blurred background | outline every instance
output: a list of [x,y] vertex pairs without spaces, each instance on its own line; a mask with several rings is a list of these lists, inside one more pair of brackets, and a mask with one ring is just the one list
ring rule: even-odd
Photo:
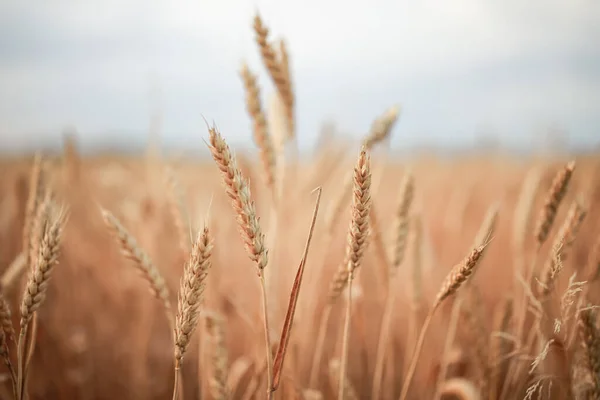
[[272,90],[253,41],[252,18],[258,10],[275,38],[284,37],[288,42],[297,97],[298,138],[301,149],[312,147],[324,122],[333,121],[340,132],[358,138],[365,135],[373,119],[392,104],[401,104],[402,112],[392,146],[407,150],[419,145],[442,150],[497,146],[523,151],[550,147],[589,150],[600,144],[600,2],[593,0],[504,0],[407,1],[377,0],[368,3],[355,1],[224,0],[214,1],[48,1],[35,3],[3,0],[0,5],[0,150],[4,153],[24,152],[42,147],[59,149],[65,129],[76,129],[81,150],[89,153],[107,147],[131,151],[145,148],[150,132],[159,133],[162,148],[205,153],[206,128],[203,119],[215,121],[233,146],[252,146],[250,121],[245,111],[243,88],[238,72],[243,60],[259,75],[264,95]]

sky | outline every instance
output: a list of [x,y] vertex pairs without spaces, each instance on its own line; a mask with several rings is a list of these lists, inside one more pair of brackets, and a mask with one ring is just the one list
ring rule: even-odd
[[152,115],[161,114],[161,141],[167,146],[189,150],[205,149],[206,127],[203,118],[215,122],[231,144],[251,144],[251,124],[245,110],[243,88],[238,72],[243,61],[258,75],[265,103],[273,88],[259,58],[253,38],[252,19],[258,11],[275,38],[284,38],[288,45],[297,100],[298,140],[303,148],[313,145],[324,122],[333,121],[340,132],[357,139],[367,132],[373,119],[395,103],[402,109],[391,145],[408,148],[415,145],[471,147],[483,137],[491,137],[505,145],[534,146],[549,132],[562,132],[569,145],[596,146],[600,143],[600,5],[597,0],[456,0],[438,1],[374,0],[370,2],[351,0],[285,0],[85,1],[50,0],[32,3],[13,0],[0,1],[0,150],[11,151],[35,148],[42,144],[60,145],[65,127],[75,127],[82,149],[108,145],[126,148],[146,144]]

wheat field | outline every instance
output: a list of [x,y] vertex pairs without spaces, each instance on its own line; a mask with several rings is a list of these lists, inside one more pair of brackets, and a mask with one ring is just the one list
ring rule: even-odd
[[213,126],[199,127],[198,142],[205,142],[211,158],[175,159],[152,152],[138,156],[80,155],[75,142],[66,141],[62,153],[0,159],[0,302],[2,374],[0,398],[13,399],[274,399],[595,399],[600,398],[600,334],[595,307],[600,274],[600,239],[596,225],[600,200],[600,158],[593,155],[528,157],[480,154],[446,159],[430,155],[398,156],[386,146],[402,114],[396,106],[380,114],[359,144],[324,135],[315,151],[301,158],[296,150],[293,75],[284,41],[275,42],[258,16],[253,20],[257,47],[276,92],[271,103],[262,102],[261,85],[248,65],[240,69],[240,84],[244,86],[251,134],[256,144],[256,152],[241,152],[227,147],[228,134]]

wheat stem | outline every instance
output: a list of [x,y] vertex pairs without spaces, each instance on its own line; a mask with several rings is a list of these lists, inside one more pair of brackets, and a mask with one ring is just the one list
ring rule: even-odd
[[438,306],[433,306],[435,307],[431,308],[423,324],[416,344],[408,371],[404,381],[401,394],[399,398],[401,400],[405,400],[407,397],[411,382],[415,372],[426,334],[433,316]]
[[354,271],[350,270],[348,275],[347,288],[347,299],[343,335],[342,348],[342,352],[340,360],[340,365],[338,389],[338,400],[344,400],[346,391],[345,386],[346,373],[348,358],[349,337],[351,321],[352,285]]
[[316,388],[320,370],[320,368],[328,324],[331,315],[332,305],[328,303],[325,308],[321,317],[318,330],[318,334],[315,346],[315,351],[313,356],[310,374],[309,384],[309,388]]

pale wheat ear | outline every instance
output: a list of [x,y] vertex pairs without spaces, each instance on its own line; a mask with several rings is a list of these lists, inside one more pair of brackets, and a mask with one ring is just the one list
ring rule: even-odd
[[539,214],[534,234],[537,242],[538,248],[542,246],[546,240],[553,225],[559,208],[567,192],[570,181],[575,168],[575,161],[571,161],[561,170],[556,174],[551,187],[547,193],[544,201],[544,205]]
[[[17,367],[16,398],[19,400],[27,397],[27,380],[28,366],[35,339],[36,328],[35,317],[39,308],[45,300],[48,283],[54,268],[59,258],[63,232],[67,222],[68,214],[65,207],[59,207],[50,200],[51,196],[46,196],[47,202],[47,212],[40,214],[40,218],[47,219],[39,225],[43,230],[40,235],[39,240],[38,252],[25,289],[21,303],[20,330],[17,349],[17,357],[18,363]],[[30,333],[29,326],[33,327]]]
[[160,271],[154,263],[151,258],[139,245],[134,237],[130,234],[116,217],[106,209],[101,208],[101,214],[108,231],[119,246],[122,254],[125,258],[132,262],[133,267],[137,269],[144,279],[148,282],[150,290],[155,297],[161,301],[172,332],[174,331],[174,318],[170,298],[170,292],[164,279]]
[[180,369],[192,335],[195,331],[200,314],[200,306],[202,301],[205,288],[205,283],[209,270],[211,266],[210,259],[212,253],[213,243],[208,227],[205,225],[203,229],[199,231],[190,253],[189,259],[186,263],[184,269],[184,273],[181,279],[178,297],[178,308],[175,321],[175,346],[174,350],[175,370],[174,369],[175,376],[173,392],[173,400],[179,399],[180,377]]
[[272,196],[276,195],[274,186],[276,179],[275,175],[276,171],[276,159],[271,137],[268,130],[266,116],[262,106],[260,88],[257,81],[258,77],[251,72],[247,64],[243,63],[240,72],[246,94],[246,109],[252,120],[253,124],[253,138],[260,151],[260,157],[263,168],[263,174],[267,188],[272,191]]
[[338,394],[338,400],[344,400],[346,393],[346,385],[345,385],[351,317],[352,283],[356,271],[360,266],[363,259],[370,231],[369,220],[369,216],[371,205],[371,173],[370,158],[366,146],[362,145],[357,163],[354,169],[354,173],[353,196],[345,259],[344,260],[347,281],[346,285],[348,297],[347,297],[345,319],[343,331],[342,353],[340,359],[340,368]]
[[215,127],[209,129],[209,149],[223,179],[223,183],[236,217],[240,234],[244,242],[246,251],[249,257],[255,264],[261,287],[263,320],[265,336],[265,348],[267,364],[267,398],[272,399],[273,394],[272,387],[273,371],[272,366],[273,358],[270,334],[267,292],[264,270],[268,263],[268,251],[265,245],[265,238],[251,195],[248,183],[237,166],[236,161],[227,144]]

